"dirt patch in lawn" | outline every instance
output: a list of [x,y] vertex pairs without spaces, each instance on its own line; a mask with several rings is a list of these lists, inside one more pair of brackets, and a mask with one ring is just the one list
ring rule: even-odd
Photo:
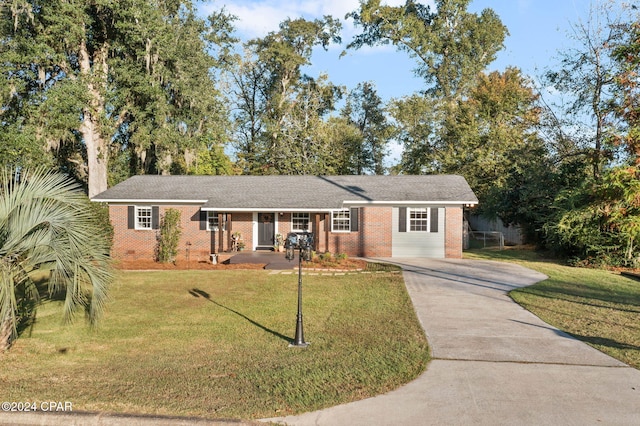
[[303,268],[308,269],[334,269],[357,270],[365,270],[367,266],[367,261],[359,259],[353,259],[347,258],[339,260],[333,259],[325,261],[315,259],[309,262],[303,262]]

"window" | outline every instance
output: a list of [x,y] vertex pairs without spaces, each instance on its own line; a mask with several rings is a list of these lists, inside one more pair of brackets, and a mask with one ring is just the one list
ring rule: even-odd
[[207,217],[207,222],[206,229],[209,231],[217,231],[219,226],[219,221],[218,212],[210,211],[206,211]]
[[398,207],[399,214],[398,229],[399,232],[421,232],[438,233],[439,213],[439,207],[424,208]]
[[429,208],[408,208],[409,219],[409,230],[412,231],[425,232],[429,232]]
[[127,208],[127,229],[146,230],[158,229],[159,225],[159,206],[139,206],[129,205]]
[[310,215],[309,213],[292,213],[292,232],[309,232]]
[[143,207],[137,206],[135,209],[135,229],[152,229],[152,207]]
[[331,214],[332,228],[332,232],[348,232],[351,230],[350,209],[345,209],[347,210],[333,211]]

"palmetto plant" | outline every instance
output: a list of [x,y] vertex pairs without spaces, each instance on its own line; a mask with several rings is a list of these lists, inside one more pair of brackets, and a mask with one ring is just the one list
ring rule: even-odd
[[66,293],[64,303],[64,319],[69,322],[77,311],[84,310],[90,323],[95,326],[106,301],[108,286],[113,277],[109,257],[110,243],[95,217],[90,202],[77,183],[63,175],[42,170],[18,172],[6,169],[0,172],[0,352],[6,350],[17,336],[17,327],[24,314],[20,309],[27,302],[36,303],[39,299],[38,289],[33,279],[33,273],[37,271],[48,272],[48,294]]

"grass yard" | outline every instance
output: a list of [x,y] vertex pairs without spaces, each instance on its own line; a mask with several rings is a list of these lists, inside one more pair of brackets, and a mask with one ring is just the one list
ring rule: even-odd
[[466,253],[464,258],[475,258],[512,261],[547,275],[549,279],[531,286],[510,292],[510,296],[518,303],[546,322],[572,335],[605,353],[640,370],[640,282],[609,271],[602,270],[571,267],[541,257],[537,252],[530,250],[478,250]]
[[0,399],[4,401],[71,401],[75,410],[202,416],[212,418],[259,418],[284,415],[318,409],[383,393],[411,380],[423,371],[428,360],[428,346],[405,289],[401,273],[389,272],[335,276],[305,276],[303,282],[303,306],[305,339],[312,344],[304,349],[287,347],[294,337],[297,305],[297,274],[273,275],[266,271],[222,271],[180,271],[120,272],[106,315],[97,331],[90,331],[82,320],[70,326],[61,325],[61,302],[48,302],[38,309],[36,326],[16,341],[11,350],[0,356]]

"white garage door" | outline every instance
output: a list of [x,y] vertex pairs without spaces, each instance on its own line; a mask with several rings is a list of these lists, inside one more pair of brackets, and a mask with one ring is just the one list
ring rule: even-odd
[[392,257],[412,257],[445,258],[445,209],[441,207],[433,207],[403,206],[393,208],[392,217],[393,222],[392,243]]

